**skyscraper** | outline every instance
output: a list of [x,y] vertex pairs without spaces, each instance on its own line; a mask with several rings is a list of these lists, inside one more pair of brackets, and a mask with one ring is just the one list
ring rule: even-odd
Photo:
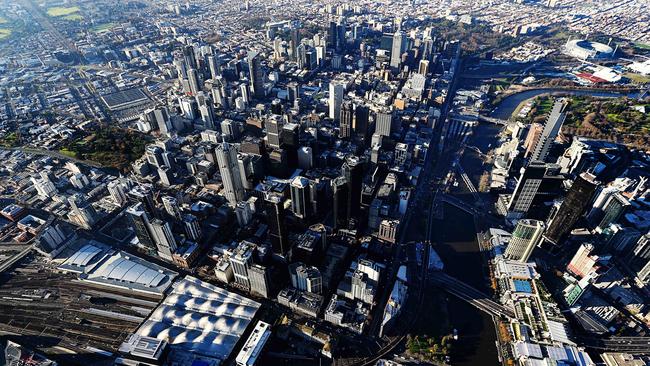
[[108,183],[107,187],[110,195],[112,199],[117,205],[121,206],[127,202],[127,197],[124,188],[119,179],[114,179]]
[[365,106],[361,105],[355,105],[354,112],[354,117],[353,119],[352,128],[357,137],[364,141],[368,138],[369,118],[369,108]]
[[603,230],[613,223],[616,223],[626,210],[630,203],[620,192],[616,192],[610,196],[603,206],[602,210],[603,214],[597,226],[598,229],[602,231]]
[[640,238],[631,252],[626,258],[630,268],[636,275],[637,279],[646,284],[650,283],[650,232]]
[[567,195],[552,219],[550,220],[548,228],[545,233],[545,239],[554,244],[558,244],[565,234],[570,231],[577,221],[583,215],[589,204],[598,185],[598,183],[593,175],[585,172],[577,177],[567,194]]
[[286,254],[289,249],[289,245],[288,234],[286,230],[284,221],[285,219],[285,212],[284,201],[281,195],[269,193],[267,196],[265,201],[266,205],[267,218],[269,229],[269,235],[273,250],[273,252],[282,255]]
[[541,241],[545,226],[542,221],[525,219],[518,222],[509,242],[504,256],[509,259],[515,260],[521,262],[527,262],[534,249]]
[[385,136],[387,137],[391,135],[393,128],[393,123],[392,112],[388,111],[377,112],[376,120],[376,124],[375,133],[381,136]]
[[349,205],[350,197],[348,182],[345,176],[339,176],[332,180],[331,184],[333,195],[333,217],[334,227],[337,229],[348,228],[349,220]]
[[244,191],[237,162],[237,150],[234,145],[232,145],[226,142],[217,145],[216,150],[215,149],[219,169],[222,180],[225,196],[232,207],[236,206],[237,202],[244,198]]
[[339,120],[341,112],[341,103],[342,105],[345,89],[345,85],[340,81],[332,80],[329,85],[329,117],[337,122]]
[[553,199],[555,195],[559,193],[563,178],[559,173],[559,166],[556,164],[546,164],[542,162],[533,161],[528,167],[521,169],[521,174],[517,183],[515,190],[510,198],[508,209],[508,216],[511,218],[521,218],[526,214],[533,205]]
[[267,142],[270,147],[276,149],[280,149],[280,135],[282,130],[283,124],[282,118],[277,115],[271,115],[266,122],[266,126]]
[[306,219],[312,212],[311,205],[310,186],[308,178],[297,176],[291,181],[290,187],[291,193],[292,211],[297,218]]
[[254,97],[258,99],[264,97],[264,77],[263,72],[261,68],[260,58],[257,52],[249,51],[248,56],[248,60],[250,76],[251,84],[251,91]]
[[404,52],[406,48],[406,37],[402,31],[400,29],[394,33],[392,41],[390,63],[390,67],[394,69],[399,69],[401,64],[401,57]]
[[191,95],[197,95],[199,91],[201,91],[199,76],[198,72],[196,69],[190,68],[188,71],[188,79],[190,90]]
[[346,101],[342,103],[340,111],[339,132],[339,136],[342,138],[349,138],[351,135],[351,129],[353,121],[353,105],[351,101]]
[[291,279],[291,283],[293,287],[299,290],[318,294],[322,294],[322,276],[318,268],[307,266],[304,263],[299,262],[293,263],[289,266],[289,270]]
[[253,255],[255,247],[252,243],[245,241],[241,241],[230,257],[230,263],[233,269],[233,272],[235,283],[248,290],[250,289],[250,283],[248,271],[253,262]]
[[70,197],[69,197],[68,201],[71,207],[71,211],[69,215],[75,223],[84,228],[89,229],[93,226],[97,219],[97,214],[95,210],[91,204],[87,201],[83,195],[79,193],[76,193]]
[[201,225],[197,217],[191,214],[184,214],[183,217],[183,222],[186,234],[188,238],[195,241],[200,239],[202,235]]
[[151,235],[149,217],[142,203],[137,203],[127,208],[126,213],[135,231],[136,236],[138,239],[140,244],[150,250],[156,250],[156,246]]
[[248,276],[250,283],[250,292],[258,295],[265,298],[270,298],[270,279],[269,270],[264,266],[257,264],[252,264],[248,269]]
[[560,129],[566,118],[566,114],[564,111],[567,105],[566,101],[562,99],[556,101],[545,123],[542,131],[536,143],[531,155],[531,161],[546,161],[551,147],[557,136],[560,130]]
[[349,192],[348,211],[351,218],[358,218],[360,213],[362,184],[364,175],[364,160],[355,155],[348,155],[342,167],[342,175],[346,178],[349,188]]
[[169,223],[158,219],[153,219],[150,223],[150,228],[151,236],[156,246],[159,256],[164,259],[171,261],[172,259],[172,254],[177,250],[177,244],[170,227]]

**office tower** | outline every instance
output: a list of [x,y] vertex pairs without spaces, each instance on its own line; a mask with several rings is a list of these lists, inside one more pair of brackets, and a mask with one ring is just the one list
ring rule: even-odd
[[296,82],[291,82],[287,84],[287,93],[289,102],[294,102],[297,100],[296,99],[300,98],[300,86],[301,85]]
[[237,122],[230,119],[224,119],[220,124],[221,132],[223,139],[227,141],[233,141],[238,139],[240,135],[240,131]]
[[177,243],[172,233],[171,228],[168,222],[165,222],[159,219],[152,219],[149,226],[150,227],[151,237],[156,246],[159,256],[164,259],[170,261],[172,260],[172,254],[177,250]]
[[78,189],[82,189],[87,186],[90,182],[87,177],[87,176],[82,173],[76,173],[69,178],[70,182],[74,187]]
[[564,111],[567,105],[565,100],[560,99],[556,101],[545,123],[542,131],[536,143],[531,155],[531,161],[546,161],[551,147],[557,136],[560,130],[560,129],[566,118],[566,114]]
[[418,69],[418,73],[422,75],[426,75],[428,73],[430,61],[424,59],[420,61]]
[[156,246],[151,235],[149,215],[147,213],[142,203],[137,203],[127,208],[126,212],[140,244],[150,250],[156,250]]
[[307,49],[306,45],[301,43],[297,46],[297,50],[296,61],[299,69],[303,69],[307,67]]
[[220,174],[222,179],[224,194],[230,205],[234,207],[236,204],[244,198],[244,190],[237,162],[237,150],[235,146],[226,142],[217,145],[215,150]]
[[365,106],[361,105],[355,105],[354,112],[354,116],[352,126],[353,131],[357,137],[364,141],[368,138],[369,120],[369,108]]
[[268,194],[265,201],[266,205],[267,218],[269,229],[269,235],[274,253],[282,255],[286,254],[289,249],[290,244],[288,238],[288,233],[285,227],[285,212],[284,201],[281,195],[277,194]]
[[217,57],[214,55],[209,55],[206,57],[208,64],[208,66],[210,71],[210,75],[212,79],[216,79],[221,74],[220,67]]
[[248,269],[248,274],[250,285],[250,292],[258,295],[264,298],[270,298],[270,277],[269,270],[264,266],[257,264],[252,264]]
[[527,262],[534,249],[541,241],[545,226],[542,221],[524,219],[518,221],[504,255],[508,259],[515,260],[521,262]]
[[342,103],[340,111],[339,132],[339,137],[344,138],[349,138],[351,135],[351,129],[353,121],[353,107],[352,102],[346,101]]
[[626,258],[626,262],[631,270],[634,272],[638,280],[646,284],[650,283],[650,232],[640,238],[631,252]]
[[230,257],[230,263],[233,269],[233,272],[235,283],[246,289],[250,289],[250,283],[248,271],[253,263],[253,256],[255,247],[252,243],[245,241],[241,241]]
[[248,55],[248,60],[250,76],[251,86],[251,91],[254,97],[259,99],[265,96],[264,88],[264,78],[263,71],[261,67],[260,57],[257,52],[250,51]]
[[271,115],[268,119],[266,125],[267,142],[270,147],[276,149],[280,149],[280,135],[282,130],[283,124],[282,118],[277,115]]
[[393,130],[393,119],[391,111],[383,111],[377,113],[376,120],[376,124],[375,133],[381,136],[389,137]]
[[527,213],[531,207],[552,200],[560,191],[563,178],[559,173],[559,166],[556,164],[548,164],[541,162],[534,161],[527,167],[521,169],[521,174],[517,183],[515,190],[510,198],[508,209],[508,216],[511,218],[521,218]]
[[283,115],[283,108],[281,100],[276,98],[271,103],[271,107],[270,107],[272,115],[281,116]]
[[191,95],[197,95],[199,91],[201,91],[199,75],[198,76],[198,72],[196,69],[190,68],[188,71],[188,79],[190,90]]
[[620,192],[616,192],[610,196],[603,206],[602,211],[602,217],[597,225],[597,229],[601,231],[608,227],[611,223],[616,223],[626,210],[630,203]]
[[249,190],[254,188],[253,182],[252,155],[241,153],[237,154],[237,163],[240,175],[240,179],[244,188]]
[[196,59],[193,46],[191,45],[185,45],[183,48],[183,57],[184,65],[189,69],[196,69],[197,67]]
[[558,244],[563,237],[571,230],[578,220],[584,213],[590,203],[596,189],[599,183],[595,181],[595,177],[586,172],[578,176],[569,190],[566,197],[549,223],[548,228],[545,233],[545,239],[554,244]]
[[114,203],[120,206],[124,205],[127,201],[127,197],[124,188],[119,179],[114,179],[107,184],[107,188],[112,199]]
[[580,278],[586,277],[595,270],[594,266],[599,257],[591,254],[594,248],[592,244],[586,243],[585,244],[581,244],[578,250],[571,260],[567,266],[567,270],[571,273]]
[[149,164],[155,167],[159,167],[163,165],[164,165],[163,159],[162,158],[162,154],[163,150],[159,146],[153,145],[148,145],[145,149],[145,156]]
[[200,99],[200,102],[198,102],[199,107],[198,107],[201,119],[205,128],[211,130],[215,128],[215,116],[214,109],[210,100],[210,99],[204,97],[200,98],[197,96],[197,101]]
[[69,215],[73,222],[89,230],[95,222],[97,218],[97,214],[95,210],[91,204],[87,201],[83,195],[79,193],[76,193],[67,199],[71,207],[71,211]]
[[348,155],[342,166],[342,175],[346,178],[349,188],[349,194],[348,211],[351,218],[358,218],[360,213],[361,197],[361,193],[364,174],[364,160],[354,155]]
[[188,238],[195,241],[199,240],[202,236],[202,232],[201,225],[197,217],[191,214],[184,214],[183,217],[183,222],[186,234]]
[[339,176],[331,181],[331,184],[333,196],[333,216],[334,228],[337,229],[348,228],[350,215],[349,214],[349,206],[350,197],[348,181],[344,176]]
[[402,55],[406,49],[406,37],[403,32],[398,30],[394,33],[392,41],[390,63],[390,67],[394,69],[399,70],[401,63],[401,59]]
[[332,80],[329,85],[329,118],[338,121],[340,117],[341,111],[341,103],[342,105],[345,89],[345,85],[340,81]]
[[311,213],[310,186],[308,178],[297,176],[291,181],[290,187],[291,195],[291,203],[292,211],[297,218],[305,219],[309,217]]
[[180,219],[181,215],[180,210],[178,206],[178,202],[176,198],[171,196],[163,196],[161,200],[166,213],[171,217],[175,219]]
[[389,220],[385,219],[381,221],[378,232],[378,239],[387,242],[394,244],[397,240],[397,236],[400,220]]
[[159,179],[160,184],[166,187],[168,187],[172,185],[172,180],[173,178],[171,169],[168,166],[164,165],[159,167],[157,171]]
[[301,43],[300,30],[297,28],[292,28],[290,32],[291,52],[292,52],[291,57],[293,61],[297,61],[298,59],[298,48]]
[[313,152],[311,147],[307,146],[303,146],[298,149],[297,155],[298,153],[298,167],[301,169],[305,170],[310,169],[313,165]]
[[298,262],[290,265],[289,270],[291,279],[291,283],[293,287],[299,290],[317,294],[321,294],[323,289],[322,281],[322,276],[318,268],[311,266],[306,266],[304,263]]
[[198,117],[199,113],[198,109],[198,105],[195,98],[189,97],[183,97],[179,99],[179,104],[181,109],[181,113],[183,117],[190,120],[194,120]]

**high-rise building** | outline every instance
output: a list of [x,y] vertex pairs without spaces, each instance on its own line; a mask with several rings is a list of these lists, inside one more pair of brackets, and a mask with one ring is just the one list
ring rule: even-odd
[[183,222],[186,234],[188,238],[195,241],[199,240],[202,236],[202,232],[201,225],[197,217],[191,214],[184,214],[183,217]]
[[366,141],[368,137],[369,121],[369,108],[365,106],[361,105],[355,105],[354,112],[354,117],[353,119],[352,128],[357,137],[361,139],[362,141]]
[[542,221],[523,219],[524,220],[519,220],[509,242],[504,255],[507,259],[511,259],[521,262],[527,262],[535,247],[540,244],[545,227],[545,225]]
[[171,217],[175,219],[180,219],[181,215],[180,210],[178,205],[178,201],[175,197],[169,196],[163,196],[161,199],[164,208],[166,213]]
[[275,149],[279,149],[281,144],[280,137],[283,125],[283,121],[281,117],[277,115],[271,115],[268,119],[266,123],[267,142],[270,147]]
[[582,278],[587,276],[596,269],[594,267],[598,257],[591,254],[594,248],[592,244],[587,243],[581,245],[578,250],[569,263],[567,267],[567,270],[576,276]]
[[577,177],[568,192],[566,197],[549,223],[548,228],[545,233],[545,239],[554,244],[558,244],[565,234],[571,230],[578,220],[585,212],[590,202],[599,183],[596,181],[594,176],[585,172]]
[[107,188],[112,199],[116,204],[120,206],[124,205],[127,201],[127,197],[123,186],[119,179],[114,179],[107,184]]
[[399,30],[394,33],[392,40],[391,52],[390,63],[390,67],[394,69],[399,69],[401,65],[401,59],[402,55],[406,49],[406,43],[407,39],[405,35],[402,31]]
[[329,118],[338,121],[341,115],[341,106],[343,101],[345,90],[345,86],[342,81],[332,80],[329,85]]
[[251,91],[254,97],[259,99],[265,96],[264,88],[264,76],[263,71],[261,67],[260,58],[257,52],[249,51],[248,56],[248,60],[250,76],[251,84]]
[[650,283],[650,232],[640,238],[631,252],[627,257],[627,262],[631,270],[635,273],[638,280],[646,284]]
[[616,223],[619,219],[624,213],[628,206],[630,206],[630,202],[618,191],[610,196],[603,206],[602,211],[602,217],[597,225],[597,229],[601,231],[608,227],[611,223]]
[[264,298],[270,298],[270,277],[269,270],[264,266],[257,264],[252,264],[248,269],[248,275],[250,283],[250,292],[258,295]]
[[392,112],[388,111],[377,112],[376,120],[376,124],[375,133],[381,136],[389,137],[393,130],[393,121]]
[[197,95],[202,89],[200,86],[200,82],[199,75],[197,70],[191,67],[188,71],[188,79],[190,90],[191,95]]
[[146,212],[152,215],[157,216],[156,206],[154,201],[153,192],[151,185],[145,184],[135,185],[127,194],[130,203],[134,204],[137,203],[142,203],[144,208]]
[[348,210],[350,217],[358,218],[360,213],[362,184],[364,175],[364,160],[356,155],[348,155],[342,166],[342,175],[346,178],[349,188],[349,195]]
[[290,264],[289,269],[292,286],[298,290],[305,291],[317,294],[321,294],[323,289],[322,284],[323,281],[322,276],[318,268],[311,266],[307,266],[300,262]]
[[269,229],[269,235],[273,250],[273,252],[282,255],[286,254],[289,249],[290,244],[288,238],[288,234],[285,225],[285,211],[284,200],[282,196],[278,194],[271,194],[273,193],[267,195],[265,202],[267,210],[266,209]]
[[341,106],[340,112],[339,129],[339,137],[344,138],[351,138],[351,133],[353,121],[353,106],[352,102],[348,101],[344,101]]
[[428,73],[430,61],[425,59],[424,59],[420,61],[418,69],[418,73],[422,75],[426,75]]
[[531,161],[546,161],[551,147],[557,136],[560,130],[560,129],[566,118],[566,114],[564,111],[567,105],[565,100],[560,99],[556,101],[545,123],[542,131],[536,143],[531,155]]
[[170,227],[169,223],[158,219],[153,219],[150,223],[150,228],[151,236],[156,246],[159,256],[165,260],[172,261],[172,254],[177,250],[177,244]]
[[250,289],[249,269],[253,263],[253,256],[255,248],[255,245],[246,241],[241,241],[230,257],[230,261],[233,271],[235,283],[247,290]]
[[237,202],[242,200],[244,197],[244,190],[237,162],[237,150],[234,145],[224,142],[216,146],[216,153],[218,165],[223,185],[225,196],[232,207],[236,206]]
[[151,251],[156,250],[156,246],[151,235],[150,228],[150,222],[149,217],[142,203],[137,203],[127,208],[126,212],[140,244]]
[[399,220],[385,220],[387,219],[381,221],[378,232],[378,238],[383,241],[391,243],[395,243],[397,240],[397,236],[399,225]]
[[291,203],[292,211],[296,217],[303,219],[307,218],[312,214],[310,192],[310,183],[308,179],[300,176],[297,176],[292,179],[290,186],[291,196]]
[[332,180],[331,184],[333,196],[333,217],[334,227],[337,229],[348,228],[350,215],[349,214],[349,209],[350,195],[348,182],[345,176],[339,176]]
[[71,207],[71,211],[68,216],[71,218],[74,223],[84,228],[89,229],[93,226],[97,219],[97,214],[95,210],[91,204],[87,201],[83,195],[79,193],[76,193],[70,197],[69,197],[68,201]]
[[508,216],[511,218],[520,218],[526,215],[532,206],[538,204],[554,199],[561,189],[561,185],[564,179],[559,173],[560,167],[556,164],[548,164],[541,162],[533,161],[528,167],[522,168],[521,173],[514,192],[510,198],[508,209]]

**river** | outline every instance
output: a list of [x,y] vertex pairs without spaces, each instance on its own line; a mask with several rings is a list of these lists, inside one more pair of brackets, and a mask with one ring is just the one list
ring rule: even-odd
[[522,102],[528,99],[544,94],[571,95],[589,95],[597,97],[609,98],[613,98],[625,96],[634,97],[638,96],[638,93],[629,94],[616,92],[579,89],[572,90],[568,89],[541,88],[528,90],[505,97],[499,104],[490,114],[491,117],[507,120],[519,105]]

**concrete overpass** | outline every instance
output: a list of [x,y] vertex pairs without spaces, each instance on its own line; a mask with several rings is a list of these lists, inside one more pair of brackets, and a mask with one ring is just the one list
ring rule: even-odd
[[506,120],[504,120],[492,117],[480,115],[478,117],[479,122],[480,121],[496,124],[506,126],[510,123]]
[[493,316],[504,317],[513,319],[517,318],[513,310],[495,302],[490,299],[489,296],[472,287],[461,281],[442,272],[435,272],[431,274],[430,278],[433,284],[477,308]]

